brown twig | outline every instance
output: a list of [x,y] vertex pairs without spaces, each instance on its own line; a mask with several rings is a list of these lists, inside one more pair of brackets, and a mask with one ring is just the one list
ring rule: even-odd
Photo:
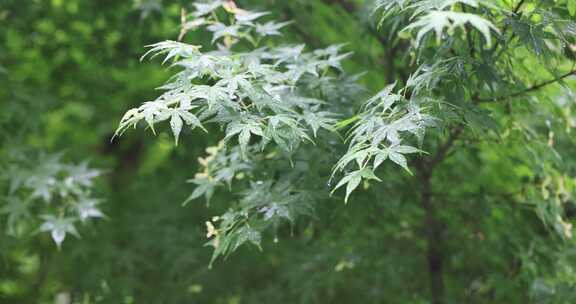
[[479,98],[474,101],[481,103],[492,102],[496,102],[508,99],[517,97],[540,89],[547,86],[558,82],[573,75],[576,75],[576,69],[572,69],[572,70],[553,79],[548,80],[531,86],[521,91],[517,92],[507,95],[490,98]]
[[[515,15],[518,13],[523,4],[524,4],[525,0],[521,0],[512,11],[512,14]],[[494,53],[502,41],[502,39],[498,39],[492,48],[490,53]],[[508,22],[507,24],[505,24],[502,30],[502,34],[503,36],[508,29],[510,25]],[[515,36],[515,34],[513,32],[512,35],[509,40],[512,40]]]

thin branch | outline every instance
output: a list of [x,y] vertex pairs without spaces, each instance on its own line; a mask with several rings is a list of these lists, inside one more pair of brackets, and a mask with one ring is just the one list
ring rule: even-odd
[[459,124],[451,130],[450,134],[445,142],[439,146],[435,155],[430,161],[427,169],[431,171],[431,170],[445,159],[445,157],[458,138],[461,136],[464,129],[464,124]]
[[[474,58],[475,56],[475,50],[474,43],[472,35],[472,31],[470,29],[471,26],[470,25],[466,25],[466,38],[468,45],[469,52],[470,54],[470,58]],[[468,13],[466,5],[462,4],[461,4],[463,13]]]
[[[512,11],[512,14],[515,15],[518,13],[523,4],[524,4],[525,0],[521,0]],[[502,41],[503,40],[503,36],[502,39],[497,40],[491,50],[491,53],[494,53]],[[506,23],[503,28],[502,31],[502,37],[508,29],[510,25],[509,23]],[[509,39],[509,41],[513,39],[515,37],[515,33],[512,33],[512,35]]]
[[480,103],[492,102],[496,102],[520,96],[540,89],[547,86],[558,82],[573,75],[576,75],[576,69],[572,69],[572,70],[555,78],[529,87],[521,91],[517,92],[507,95],[491,98],[478,98],[476,101]]

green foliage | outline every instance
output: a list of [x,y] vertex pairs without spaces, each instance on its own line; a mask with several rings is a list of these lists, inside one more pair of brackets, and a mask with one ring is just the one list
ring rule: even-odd
[[[59,248],[68,233],[79,237],[79,235],[75,227],[75,222],[85,222],[91,219],[105,216],[98,208],[100,201],[92,196],[91,192],[94,185],[94,179],[100,175],[101,171],[88,168],[86,163],[74,165],[61,162],[61,155],[42,156],[37,160],[31,160],[20,155],[5,163],[0,178],[9,185],[4,198],[4,206],[0,209],[0,213],[7,217],[7,230],[10,235],[18,236],[35,231],[50,232],[53,240]],[[40,221],[40,226],[35,228]]]
[[[494,109],[486,110],[480,105],[491,100],[488,94],[499,100],[518,97],[552,83],[547,81],[505,96],[497,94],[519,86],[520,79],[504,78],[504,73],[516,78],[511,61],[526,47],[545,60],[554,60],[553,40],[569,43],[571,22],[541,8],[533,9],[527,17],[518,14],[524,2],[517,3],[508,13],[505,3],[474,1],[375,1],[374,11],[384,11],[380,26],[391,20],[400,37],[415,30],[417,34],[408,49],[419,64],[409,77],[401,80],[403,86],[394,93],[399,81],[388,86],[364,103],[357,114],[336,124],[334,117],[343,114],[320,97],[323,93],[304,87],[311,82],[322,83],[343,72],[340,62],[350,54],[339,54],[339,46],[307,53],[303,52],[305,46],[271,47],[269,41],[264,48],[258,48],[265,37],[279,35],[278,29],[288,24],[270,21],[264,25],[256,21],[269,13],[244,11],[231,2],[215,1],[195,5],[196,11],[189,16],[197,19],[183,25],[183,33],[204,26],[212,33],[212,43],[221,42],[218,53],[199,53],[200,47],[171,41],[154,44],[150,52],[166,54],[165,61],[175,59],[175,65],[184,69],[162,88],[169,91],[158,99],[129,111],[121,121],[117,134],[144,119],[153,131],[155,123],[171,118],[171,127],[177,143],[182,127],[182,114],[190,117],[183,120],[193,126],[216,122],[224,131],[223,143],[209,150],[210,156],[200,161],[206,170],[190,181],[198,186],[188,200],[204,196],[209,200],[219,185],[231,186],[234,180],[242,180],[235,189],[243,198],[223,215],[207,222],[209,243],[215,250],[211,261],[220,256],[227,256],[247,241],[261,248],[261,235],[267,227],[278,225],[273,215],[293,223],[298,213],[288,208],[308,200],[306,211],[318,203],[300,185],[300,180],[286,177],[299,175],[297,166],[277,167],[273,164],[284,159],[292,164],[303,143],[313,142],[310,131],[317,140],[330,140],[329,132],[319,138],[317,131],[321,128],[331,131],[350,128],[347,134],[348,150],[334,166],[332,176],[344,174],[331,193],[346,185],[345,203],[364,180],[384,181],[375,174],[384,161],[389,160],[410,173],[407,156],[413,154],[426,155],[425,149],[435,150],[430,160],[419,161],[417,175],[428,188],[432,172],[446,157],[455,140],[468,128],[476,132],[476,137],[486,140],[503,137],[502,133],[524,131],[538,134],[531,127],[514,124],[514,131],[500,129],[520,118]],[[544,223],[552,227],[565,239],[570,239],[572,226],[563,219],[565,197],[571,197],[571,191],[562,191],[562,198],[549,203],[547,190],[536,197],[524,195],[538,189],[526,186],[522,200],[528,205],[543,199],[533,207]],[[551,174],[564,176],[554,163],[542,167],[542,157],[551,151],[535,151],[534,168],[549,182]],[[426,130],[435,127],[449,132],[448,140],[435,146],[425,143]],[[436,35],[436,47],[425,39],[431,31]],[[488,74],[502,75],[499,83],[489,82]],[[491,32],[502,34],[494,45]],[[496,25],[501,20],[507,20],[501,31]],[[514,36],[504,37],[509,26]],[[437,131],[431,138],[443,138]],[[553,80],[562,80],[574,71]],[[485,69],[474,77],[474,70]],[[226,25],[220,19],[231,20]],[[548,138],[548,148],[554,147]],[[264,182],[257,176],[267,176]],[[284,176],[277,180],[278,171]],[[505,55],[507,61],[498,62]],[[230,141],[237,136],[237,144]],[[537,12],[546,12],[535,18]]]
[[[576,4],[571,0],[308,0],[178,1],[174,0],[92,1],[69,0],[29,1],[5,0],[0,6],[0,64],[0,302],[5,303],[517,303],[573,303],[576,295],[574,218],[576,208],[575,113]],[[127,130],[139,126],[150,129],[154,136]],[[160,57],[163,66],[137,60]]]
[[[179,42],[167,41],[152,45],[148,54],[165,56],[164,62],[174,59],[173,65],[183,69],[161,88],[167,91],[157,99],[125,113],[115,134],[122,134],[128,127],[137,125],[143,119],[153,132],[156,123],[168,120],[177,144],[183,126],[202,127],[203,123],[217,123],[225,132],[223,139],[229,146],[235,137],[239,151],[218,146],[209,158],[202,161],[207,170],[191,181],[198,186],[189,198],[194,199],[203,195],[210,199],[216,187],[224,183],[230,187],[235,175],[253,173],[256,159],[267,161],[271,159],[293,163],[292,157],[303,143],[313,143],[321,129],[332,131],[335,117],[318,87],[336,81],[342,71],[341,61],[348,57],[350,53],[340,54],[341,45],[304,53],[304,45],[271,47],[271,41],[263,48],[258,47],[266,37],[281,35],[278,30],[289,23],[259,22],[269,12],[252,12],[241,9],[230,3],[218,1],[204,3],[195,3],[196,10],[189,17],[195,18],[195,28],[204,27],[212,34],[212,43],[220,42],[218,51],[200,53],[200,47]],[[262,197],[256,191],[266,190],[274,193],[271,187],[278,182],[257,180],[250,174],[243,184],[251,190],[238,190],[253,200],[248,204],[239,202],[238,210],[230,211],[221,216],[223,220],[218,228],[208,235],[217,237],[209,243],[215,248],[213,259],[221,255],[227,255],[247,241],[260,246],[260,232],[276,220],[271,210],[279,209],[285,219],[294,219],[298,213],[290,214],[286,206],[293,205],[302,199],[303,190],[290,184],[290,179],[280,184],[288,184],[289,188],[277,190],[278,198]],[[283,167],[258,168],[258,174],[280,172],[290,175]],[[219,19],[230,20],[229,24],[220,23]],[[261,185],[267,185],[268,189],[261,189]],[[190,25],[183,25],[189,31]],[[288,172],[298,172],[292,168]],[[230,15],[224,17],[217,14]],[[243,50],[254,47],[249,51]]]
[[404,134],[413,134],[421,144],[427,127],[434,126],[434,119],[430,115],[423,113],[421,103],[424,97],[416,95],[410,100],[406,100],[402,94],[392,94],[395,84],[388,86],[365,103],[363,107],[364,112],[357,114],[358,121],[353,127],[349,136],[350,145],[348,151],[335,166],[335,172],[345,171],[353,161],[359,170],[348,173],[338,184],[334,190],[346,184],[348,185],[346,191],[346,200],[352,191],[357,188],[362,178],[379,180],[373,172],[386,160],[389,159],[410,173],[404,154],[423,152],[413,146],[403,145]]

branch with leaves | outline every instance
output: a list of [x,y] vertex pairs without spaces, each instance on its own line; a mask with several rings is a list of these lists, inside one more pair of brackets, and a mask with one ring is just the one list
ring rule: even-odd
[[[307,214],[310,207],[300,207],[305,196],[308,206],[314,201],[305,186],[302,169],[292,159],[301,154],[305,146],[319,145],[326,140],[324,132],[333,133],[337,115],[335,109],[341,105],[328,103],[333,99],[342,97],[340,91],[347,90],[346,95],[359,91],[354,78],[345,75],[341,62],[352,54],[343,52],[342,44],[306,52],[304,45],[274,45],[274,37],[281,35],[280,30],[291,22],[262,21],[270,13],[242,10],[232,1],[210,1],[194,3],[195,10],[182,16],[184,23],[181,40],[188,31],[204,29],[212,34],[215,50],[201,53],[202,47],[181,42],[165,41],[152,45],[144,57],[163,55],[165,61],[181,69],[170,81],[161,87],[166,92],[157,98],[127,112],[121,120],[115,136],[121,136],[129,127],[135,127],[142,121],[154,134],[159,123],[168,121],[177,145],[187,128],[206,130],[205,125],[214,124],[224,131],[221,145],[208,149],[209,155],[200,161],[205,170],[189,181],[197,186],[186,203],[203,196],[210,200],[218,187],[238,185],[242,196],[249,198],[232,205],[230,211],[210,222],[210,245],[215,248],[213,260],[220,256],[226,256],[247,241],[259,246],[261,235],[268,227],[277,226],[280,220],[294,222],[298,215]],[[278,180],[274,178],[279,172],[291,179]]]
[[22,236],[28,234],[40,232],[48,232],[59,249],[67,235],[80,236],[76,227],[79,222],[84,224],[91,220],[104,217],[104,213],[100,209],[101,199],[95,198],[91,192],[94,187],[95,179],[103,173],[99,170],[89,168],[87,163],[75,164],[63,163],[61,154],[49,155],[42,154],[38,159],[29,159],[22,161],[21,156],[5,164],[0,176],[0,180],[8,181],[9,186],[6,193],[0,199],[5,203],[0,209],[0,214],[5,215],[7,219],[8,233],[14,236]]
[[503,96],[499,96],[492,98],[480,98],[474,100],[480,103],[493,102],[498,102],[518,97],[537,91],[545,87],[562,81],[565,79],[576,75],[576,69],[575,69],[558,76],[552,79],[530,86],[523,90],[507,95]]

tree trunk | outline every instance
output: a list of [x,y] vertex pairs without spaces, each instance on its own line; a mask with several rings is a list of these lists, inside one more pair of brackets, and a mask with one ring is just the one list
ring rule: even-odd
[[432,304],[440,304],[444,303],[444,289],[443,266],[443,261],[441,239],[441,226],[436,217],[435,210],[431,197],[431,180],[432,176],[431,172],[423,172],[421,178],[421,205],[425,212],[424,225],[426,232],[426,238],[427,244],[426,253],[429,276],[429,285]]

